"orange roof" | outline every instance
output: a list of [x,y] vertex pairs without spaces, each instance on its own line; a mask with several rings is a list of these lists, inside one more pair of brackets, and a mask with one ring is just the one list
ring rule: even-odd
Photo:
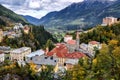
[[76,40],[69,40],[68,39],[67,44],[75,45],[76,44]]
[[72,53],[68,53],[66,56],[66,58],[70,58],[74,59],[77,58],[78,59],[85,56],[85,54],[78,52],[74,52]]
[[65,55],[68,51],[67,46],[66,48],[65,44],[60,44],[59,46],[57,45],[54,49],[47,53],[48,56],[51,56],[55,54],[57,57],[65,57]]
[[88,43],[94,45],[100,43],[96,41],[91,41]]
[[61,44],[61,45],[55,47],[54,49],[47,53],[48,56],[52,56],[55,55],[60,58],[73,58],[71,59],[77,58],[78,59],[85,56],[83,53],[78,52],[68,53],[68,50],[65,44]]

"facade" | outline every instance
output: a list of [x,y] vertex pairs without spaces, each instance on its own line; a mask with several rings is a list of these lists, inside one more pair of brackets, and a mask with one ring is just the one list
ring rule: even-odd
[[0,30],[0,42],[2,42],[3,38],[3,32],[1,28]]
[[25,56],[31,53],[31,48],[27,47],[21,47],[23,48],[19,48],[11,51],[10,54],[10,58],[11,60],[24,61],[25,60]]
[[76,40],[68,40],[67,45],[69,52],[74,52],[76,49],[76,42],[77,44]]
[[114,17],[105,17],[107,18],[103,18],[103,22],[102,25],[109,25],[109,26],[118,22],[118,19]]
[[67,42],[67,46],[70,53],[77,51],[79,51],[79,45],[80,41],[79,36],[79,32],[77,30],[76,36],[76,40],[71,39],[73,40],[68,40]]
[[73,68],[74,66],[74,65],[78,64],[79,60],[80,59],[67,59],[65,62],[66,69],[68,69],[68,70]]
[[4,53],[0,51],[0,62],[4,62],[5,58],[5,54]]

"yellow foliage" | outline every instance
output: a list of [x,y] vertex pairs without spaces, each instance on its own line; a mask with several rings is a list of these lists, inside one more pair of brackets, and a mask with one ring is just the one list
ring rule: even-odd
[[109,45],[117,45],[118,43],[118,41],[116,40],[110,40],[109,43]]
[[30,65],[30,69],[34,72],[38,71],[36,69],[36,67],[38,66],[33,63],[28,64]]
[[97,59],[93,59],[93,64],[96,65],[97,63]]
[[100,53],[105,54],[107,54],[109,52],[109,48],[108,47],[106,44],[102,44],[102,48],[100,49]]
[[116,47],[112,52],[115,57],[120,57],[120,47]]

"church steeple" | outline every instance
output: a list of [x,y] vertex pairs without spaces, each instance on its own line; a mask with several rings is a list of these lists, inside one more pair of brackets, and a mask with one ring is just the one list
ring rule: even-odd
[[79,31],[77,31],[76,34],[76,49],[78,52],[79,48],[80,39],[79,36]]

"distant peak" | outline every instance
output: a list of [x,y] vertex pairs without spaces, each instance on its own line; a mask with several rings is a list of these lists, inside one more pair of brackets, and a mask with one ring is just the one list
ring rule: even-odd
[[92,2],[96,2],[94,1],[103,2],[108,2],[111,1],[109,2],[114,1],[118,1],[116,0],[85,0],[83,1]]

